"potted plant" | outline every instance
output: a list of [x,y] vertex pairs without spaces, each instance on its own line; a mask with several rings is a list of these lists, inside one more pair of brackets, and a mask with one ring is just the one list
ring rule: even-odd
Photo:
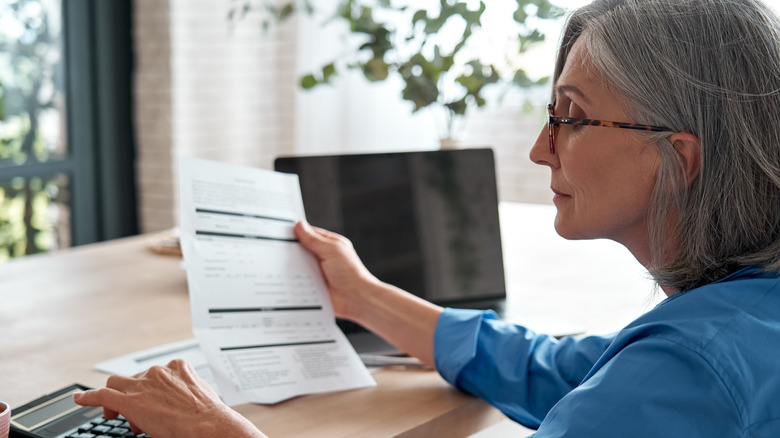
[[[531,79],[523,68],[512,64],[510,60],[534,45],[544,40],[544,34],[533,24],[562,16],[563,10],[546,0],[516,0],[512,17],[515,28],[514,53],[507,53],[507,64],[499,67],[480,58],[474,37],[482,27],[482,18],[487,6],[481,0],[477,8],[470,8],[466,1],[452,0],[440,0],[439,8],[428,10],[389,0],[340,0],[332,20],[346,22],[350,33],[358,35],[356,47],[342,59],[335,59],[301,78],[299,83],[303,89],[310,89],[334,82],[342,70],[359,69],[368,81],[380,82],[395,74],[399,75],[404,83],[402,97],[413,104],[412,112],[431,107],[443,109],[446,114],[445,132],[440,132],[442,146],[446,147],[454,141],[455,120],[466,114],[469,108],[484,106],[486,102],[482,94],[485,87],[496,83],[526,88],[547,83],[548,77]],[[293,0],[281,3],[265,0],[259,4],[243,1],[233,7],[229,15],[230,20],[237,20],[254,10],[262,10],[265,14],[264,27],[287,19],[297,11],[313,14],[317,13],[310,0]],[[452,26],[457,26],[454,38],[444,39],[439,37],[445,30],[452,36]],[[399,32],[397,23],[407,20],[407,30]],[[376,17],[394,17],[383,21]]]

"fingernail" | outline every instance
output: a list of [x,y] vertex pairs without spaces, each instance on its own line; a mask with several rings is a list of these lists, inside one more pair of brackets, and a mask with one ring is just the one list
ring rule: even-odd
[[75,402],[78,402],[82,396],[83,392],[76,392],[74,393],[73,394],[73,398]]

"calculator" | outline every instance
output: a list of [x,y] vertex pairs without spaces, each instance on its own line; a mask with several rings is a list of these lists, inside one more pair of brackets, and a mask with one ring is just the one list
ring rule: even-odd
[[141,438],[151,438],[145,434],[136,435],[131,432],[128,421],[121,416],[113,420],[108,420],[103,417],[103,407],[86,407],[76,404],[72,397],[75,392],[86,390],[91,388],[78,384],[73,384],[19,407],[12,408],[10,437],[41,438],[122,438],[136,437]]

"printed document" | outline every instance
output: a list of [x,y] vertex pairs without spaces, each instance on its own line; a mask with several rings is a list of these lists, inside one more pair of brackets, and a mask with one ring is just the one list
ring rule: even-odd
[[275,403],[298,395],[373,386],[375,382],[344,335],[336,325],[331,302],[318,264],[313,256],[296,239],[292,230],[295,223],[304,219],[304,210],[297,175],[287,174],[190,158],[181,158],[179,162],[180,202],[180,236],[190,295],[193,331],[211,369],[221,395],[227,404],[258,403]]

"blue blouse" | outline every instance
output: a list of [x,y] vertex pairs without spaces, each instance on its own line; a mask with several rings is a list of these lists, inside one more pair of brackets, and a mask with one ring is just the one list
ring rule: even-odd
[[538,429],[535,438],[560,437],[780,437],[780,277],[751,268],[745,268],[719,281],[685,293],[673,295],[614,335],[556,339],[519,326],[499,321],[493,312],[448,309],[439,317],[434,340],[435,363],[440,374],[459,389],[481,397],[521,424]]

